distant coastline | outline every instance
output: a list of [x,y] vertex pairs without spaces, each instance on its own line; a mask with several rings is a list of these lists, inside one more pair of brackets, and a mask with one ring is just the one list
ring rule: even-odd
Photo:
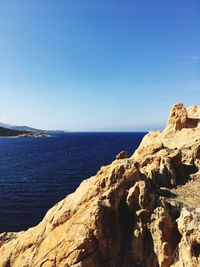
[[28,126],[13,125],[0,122],[0,127],[12,130],[20,131],[25,133],[29,132],[27,133],[45,133],[49,134],[54,133],[64,133],[67,131],[57,130],[49,130],[39,129]]
[[42,132],[38,133],[34,132],[22,131],[11,129],[3,127],[0,127],[0,137],[15,138],[25,138],[42,137],[47,137],[49,136],[48,133],[44,133]]

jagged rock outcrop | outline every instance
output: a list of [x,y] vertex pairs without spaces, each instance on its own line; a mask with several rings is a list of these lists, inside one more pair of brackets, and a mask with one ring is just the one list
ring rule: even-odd
[[121,151],[116,157],[116,159],[123,159],[128,158],[128,152],[126,151]]
[[76,267],[80,266],[85,267],[166,267],[170,266],[179,267],[187,266],[192,267],[200,266],[200,197],[198,193],[200,182],[200,106],[192,106],[187,109],[181,104],[177,104],[172,109],[166,128],[163,132],[151,132],[146,135],[134,155],[129,158],[126,152],[120,153],[110,165],[102,167],[97,175],[83,181],[77,190],[61,201],[48,211],[42,222],[38,225],[24,232],[14,233],[0,233],[0,267],[66,267],[71,266]]

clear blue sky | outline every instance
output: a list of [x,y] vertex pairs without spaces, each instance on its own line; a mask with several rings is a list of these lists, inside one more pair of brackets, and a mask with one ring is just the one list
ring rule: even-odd
[[49,129],[60,129],[76,131],[91,130],[129,131],[161,129],[164,125],[172,103],[183,102],[187,106],[191,104],[200,104],[200,0],[189,0],[83,0],[0,0],[0,121]]

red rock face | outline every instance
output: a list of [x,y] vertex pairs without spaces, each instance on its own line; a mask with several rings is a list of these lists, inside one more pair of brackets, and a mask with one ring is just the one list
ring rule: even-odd
[[97,175],[83,181],[77,190],[50,209],[40,224],[24,232],[14,233],[0,233],[0,267],[7,267],[58,267],[77,266],[94,267],[137,267],[200,266],[200,219],[199,198],[194,188],[198,188],[200,181],[200,159],[199,155],[200,147],[200,107],[196,106],[185,109],[182,104],[173,106],[166,129],[162,132],[151,132],[146,136],[133,156],[129,158],[126,152],[119,154],[116,160],[109,165],[101,168]]

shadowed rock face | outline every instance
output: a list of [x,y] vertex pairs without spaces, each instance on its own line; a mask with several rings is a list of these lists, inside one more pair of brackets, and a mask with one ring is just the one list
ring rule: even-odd
[[103,166],[95,176],[83,181],[77,190],[58,203],[48,211],[42,222],[38,225],[24,232],[14,233],[0,233],[0,267],[58,267],[78,266],[87,267],[137,267],[200,266],[200,218],[199,197],[193,187],[198,188],[200,181],[200,106],[194,106],[187,109],[181,104],[177,104],[172,108],[166,129],[162,132],[151,132],[145,136],[141,144],[132,157],[128,158],[125,152],[121,153],[114,162],[107,166]]

